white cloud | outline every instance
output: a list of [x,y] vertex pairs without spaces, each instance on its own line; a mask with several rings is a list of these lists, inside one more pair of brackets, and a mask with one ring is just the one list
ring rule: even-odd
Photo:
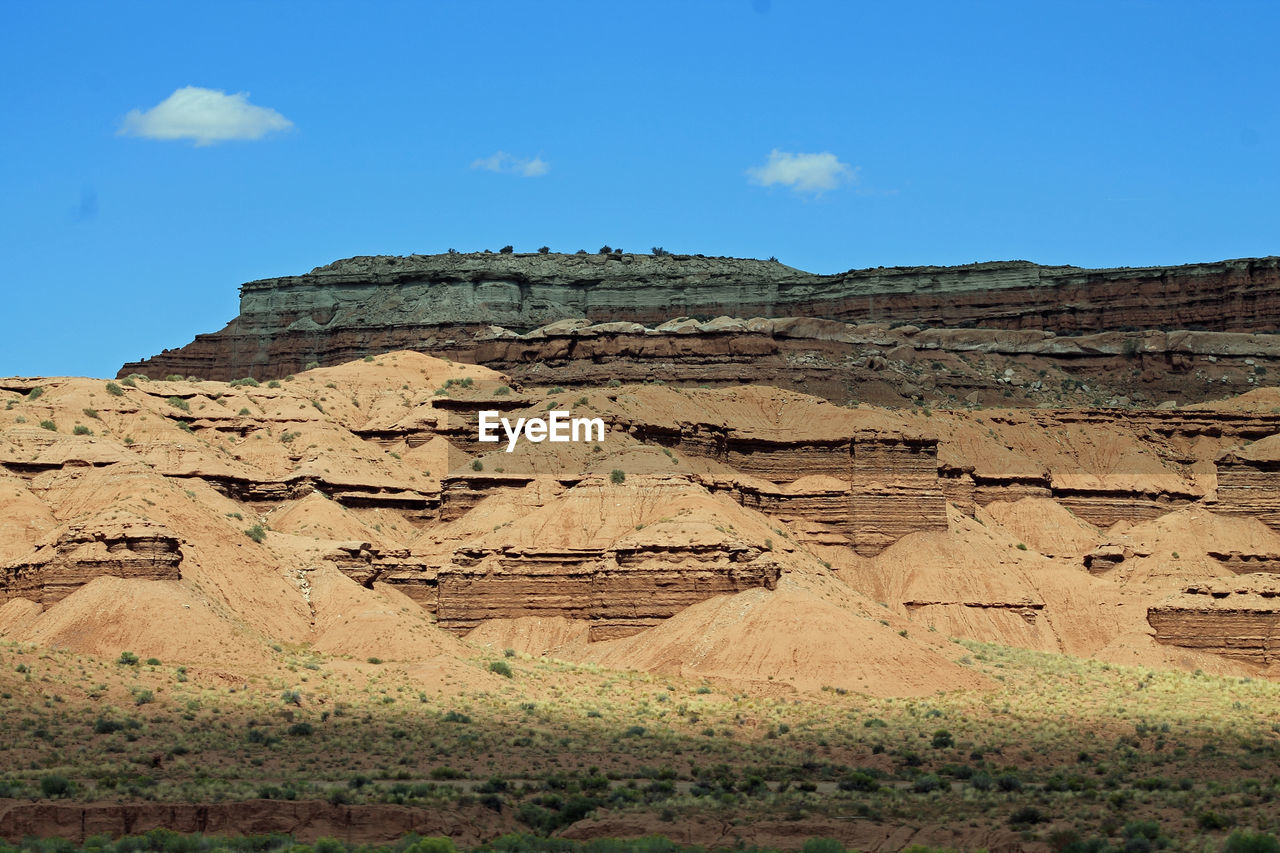
[[471,167],[499,173],[516,174],[526,177],[539,177],[548,173],[551,165],[539,155],[532,158],[523,158],[515,156],[503,151],[498,151],[488,157],[477,159],[472,162]]
[[132,110],[126,115],[118,134],[161,140],[192,139],[199,146],[230,140],[256,140],[273,131],[287,130],[294,124],[275,110],[250,104],[246,92],[227,95],[224,91],[187,86],[177,90],[156,106],[146,111]]
[[764,186],[779,184],[786,185],[798,192],[818,193],[837,188],[841,183],[857,181],[857,170],[842,162],[833,153],[790,153],[773,149],[765,165],[749,168],[747,172],[752,182]]

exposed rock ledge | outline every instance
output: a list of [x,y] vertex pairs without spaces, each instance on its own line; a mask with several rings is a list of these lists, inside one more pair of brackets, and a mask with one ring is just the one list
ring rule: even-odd
[[1239,333],[1280,329],[1280,258],[1246,259],[1180,266],[1091,270],[1067,266],[1047,267],[1023,261],[984,263],[952,267],[893,267],[816,276],[775,262],[689,256],[448,254],[352,258],[314,269],[310,274],[252,281],[241,287],[241,313],[222,330],[121,370],[159,376],[174,373],[224,380],[250,374],[265,378],[296,372],[312,360],[324,366],[395,349],[447,350],[491,324],[524,331],[568,318],[588,317],[597,322],[662,323],[678,316],[802,317],[854,322],[908,323],[924,327],[978,327],[1039,330],[1073,334],[1133,328],[1190,328]]

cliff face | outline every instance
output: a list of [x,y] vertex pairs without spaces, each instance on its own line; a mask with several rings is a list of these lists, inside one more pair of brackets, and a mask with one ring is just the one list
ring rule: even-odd
[[[97,619],[106,649],[120,649],[116,612],[173,614],[219,636],[228,613],[254,631],[282,630],[287,642],[330,643],[359,595],[393,596],[370,605],[378,619],[410,612],[425,625],[459,635],[522,619],[567,624],[585,639],[611,641],[668,626],[704,601],[792,595],[799,585],[845,603],[858,620],[899,637],[898,617],[935,632],[1076,654],[1096,654],[1123,636],[1152,634],[1159,645],[1232,657],[1251,666],[1273,664],[1280,560],[1280,501],[1273,483],[1280,454],[1280,391],[1263,387],[1223,403],[1161,408],[959,408],[840,406],[818,397],[760,385],[725,389],[605,382],[602,387],[522,387],[509,375],[416,352],[395,352],[274,382],[0,379],[0,607],[22,636],[55,637]],[[528,336],[489,333],[510,346],[558,346],[623,334],[672,346],[703,336],[800,333],[835,344],[897,333],[897,350],[935,340],[928,331],[851,329],[833,321],[674,323],[652,334],[571,323]],[[491,408],[515,420],[559,409],[602,420],[603,435],[586,443],[521,442],[511,449],[477,441],[477,413]],[[1004,331],[993,345],[1084,352],[1080,342]],[[1049,381],[1020,364],[998,372],[1009,390]],[[1209,345],[1179,338],[1194,355]],[[1090,349],[1117,346],[1102,335]]]
[[1149,609],[1148,619],[1158,642],[1267,665],[1274,661],[1278,650],[1276,636],[1280,621],[1280,592],[1273,575],[1260,575],[1255,583],[1232,583],[1220,581],[1188,587],[1183,593]]
[[0,599],[25,598],[47,606],[59,601],[96,577],[109,576],[146,580],[179,580],[182,555],[178,538],[162,527],[144,519],[113,519],[97,518],[87,523],[69,525],[53,540],[35,550],[28,558],[0,567]]
[[[429,256],[353,258],[318,268],[308,274],[252,281],[241,287],[241,313],[224,329],[120,370],[157,377],[175,373],[224,380],[246,375],[268,378],[297,372],[310,362],[328,365],[395,349],[471,350],[474,331],[494,325],[524,332],[560,320],[585,317],[597,322],[659,324],[677,317],[807,317],[849,322],[904,323],[927,327],[977,327],[1038,330],[1067,334],[1134,328],[1250,332],[1280,329],[1280,258],[1248,259],[1185,266],[1097,270],[1008,262],[949,267],[908,267],[860,270],[834,275],[813,275],[775,262],[682,256],[452,254]],[[465,359],[485,363],[498,352]]]

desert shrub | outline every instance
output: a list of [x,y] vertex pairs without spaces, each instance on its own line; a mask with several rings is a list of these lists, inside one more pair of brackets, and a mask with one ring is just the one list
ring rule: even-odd
[[801,849],[801,853],[845,853],[845,848],[842,843],[834,839],[828,838],[811,838],[806,841]]
[[[404,849],[401,853],[458,853],[456,846],[450,839],[442,837],[427,837],[419,839]],[[321,853],[318,847],[318,841],[316,853]],[[343,851],[337,851],[334,853],[343,853]]]
[[125,727],[123,723],[103,717],[99,717],[95,720],[94,727],[95,734],[110,734],[121,730]]
[[509,665],[504,661],[492,661],[489,665],[489,671],[504,677],[509,678],[513,678],[513,673]]
[[76,425],[73,429],[73,435],[94,435],[93,431],[85,425]]
[[245,377],[240,379],[232,380],[228,384],[232,386],[238,386],[259,387],[260,385],[259,381],[252,377]]
[[316,369],[320,367],[320,363],[316,360],[312,360],[307,362],[304,366],[304,370],[311,370]]
[[157,666],[161,664],[161,662],[158,658],[150,657],[144,662],[148,665],[153,666]]
[[1007,772],[999,776],[995,781],[999,790],[1006,792],[1012,792],[1021,790],[1022,783],[1019,777],[1013,772]]
[[936,774],[925,774],[916,778],[913,784],[913,790],[917,793],[928,793],[937,790],[943,786],[941,780]]
[[598,250],[598,254],[605,255],[611,254],[614,250],[606,244]]
[[1015,810],[1009,818],[1010,825],[1030,825],[1045,822],[1049,820],[1034,806],[1027,805]]
[[506,245],[499,250],[501,254],[512,254],[514,250],[513,245]]
[[85,416],[94,419],[100,419],[98,410],[91,408],[87,407],[81,410]]
[[969,781],[970,786],[979,791],[988,791],[993,787],[994,781],[988,773],[984,772],[977,772],[972,775]]
[[136,387],[136,382],[135,375],[131,373],[131,375],[120,381],[123,386]]
[[467,724],[471,722],[471,718],[467,715],[463,713],[451,710],[450,710],[442,718],[444,722],[451,722],[463,724]]
[[937,749],[950,748],[954,746],[954,738],[948,730],[940,729],[934,732],[932,739],[932,748]]
[[114,382],[107,382],[105,387],[108,394],[115,396],[122,396],[124,392],[121,386]]
[[165,377],[166,381],[175,382],[179,381],[183,381],[184,377],[180,374],[170,374]]
[[314,730],[312,725],[307,722],[297,722],[290,726],[287,732],[290,736],[308,736],[312,735]]
[[429,774],[430,778],[436,780],[454,780],[464,778],[465,774],[449,766],[441,766],[432,769]]
[[169,405],[182,411],[186,412],[190,412],[190,404],[184,399],[177,396],[170,396],[167,401]]
[[134,653],[130,651],[122,651],[117,661],[117,664],[135,666],[139,663],[139,657]]
[[651,251],[654,256],[657,257],[670,256],[671,253],[666,250],[662,247],[653,247]]
[[136,705],[142,705],[154,702],[154,693],[149,689],[142,688],[133,690],[134,701]]
[[57,432],[57,427],[55,422],[47,419],[40,422],[40,427],[47,430]]
[[40,780],[40,788],[43,795],[50,798],[63,797],[71,793],[72,786],[71,782],[64,776],[57,774],[45,775]]
[[472,461],[471,466],[472,470],[477,472],[482,471],[484,467],[482,461],[478,459]]
[[39,399],[44,394],[44,389],[39,386],[31,388],[25,397],[26,401],[33,402]]
[[261,524],[255,524],[243,532],[255,542],[260,544],[266,539],[266,531]]
[[246,416],[251,414],[249,408],[241,408],[238,413],[241,416]]
[[1265,832],[1259,832],[1255,833],[1242,830],[1236,830],[1228,837],[1222,848],[1222,853],[1280,853],[1280,843],[1275,836]]
[[626,478],[625,472],[620,469],[613,469],[610,474],[610,481],[616,485],[622,484]]
[[542,246],[537,250],[539,254],[547,254],[550,252],[550,248],[547,246]]
[[855,771],[841,778],[838,782],[838,787],[842,790],[849,791],[872,792],[879,790],[879,783],[875,778],[865,772]]

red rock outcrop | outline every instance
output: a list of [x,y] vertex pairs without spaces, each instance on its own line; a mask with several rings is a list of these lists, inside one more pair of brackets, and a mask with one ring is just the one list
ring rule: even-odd
[[1184,593],[1149,609],[1148,620],[1159,642],[1244,660],[1261,665],[1272,664],[1280,653],[1280,584],[1275,576],[1255,576],[1247,583],[1218,582],[1187,587]]
[[1280,530],[1280,433],[1254,443],[1226,452],[1217,459],[1217,496],[1216,511],[1228,514],[1246,515],[1258,518],[1276,530]]
[[143,518],[118,517],[114,513],[110,519],[101,517],[67,526],[51,541],[39,547],[30,555],[0,567],[0,602],[15,598],[24,598],[46,606],[61,600],[84,584],[102,575],[145,580],[178,580],[181,576],[180,567],[183,557],[179,538],[160,525]]
[[589,637],[592,641],[632,635],[704,599],[757,587],[774,588],[782,568],[759,549],[743,545],[737,547],[660,545],[621,547],[604,550],[568,549],[515,549],[462,551],[455,553],[451,567],[439,573],[437,620],[441,627],[463,634],[488,619],[530,616],[559,616],[591,622]]
[[[1041,266],[1025,262],[859,270],[831,276],[812,275],[777,263],[725,258],[630,255],[455,255],[350,258],[300,275],[250,282],[241,287],[241,314],[219,333],[198,336],[190,345],[123,367],[120,374],[192,375],[225,380],[247,375],[269,378],[297,372],[313,361],[325,366],[396,349],[421,349],[494,365],[568,360],[581,363],[611,359],[699,361],[702,372],[722,362],[738,363],[722,381],[742,382],[742,363],[777,354],[781,336],[733,320],[711,329],[693,322],[674,323],[671,336],[647,337],[628,323],[662,324],[679,317],[797,317],[931,327],[980,327],[1072,335],[1122,329],[1202,329],[1227,333],[1280,330],[1280,258],[1247,259],[1173,267],[1098,270]],[[475,334],[493,325],[524,331],[580,316],[615,326],[588,342],[578,335],[519,341],[501,335],[477,342]],[[1190,361],[1168,349],[1170,367],[1185,371]]]

